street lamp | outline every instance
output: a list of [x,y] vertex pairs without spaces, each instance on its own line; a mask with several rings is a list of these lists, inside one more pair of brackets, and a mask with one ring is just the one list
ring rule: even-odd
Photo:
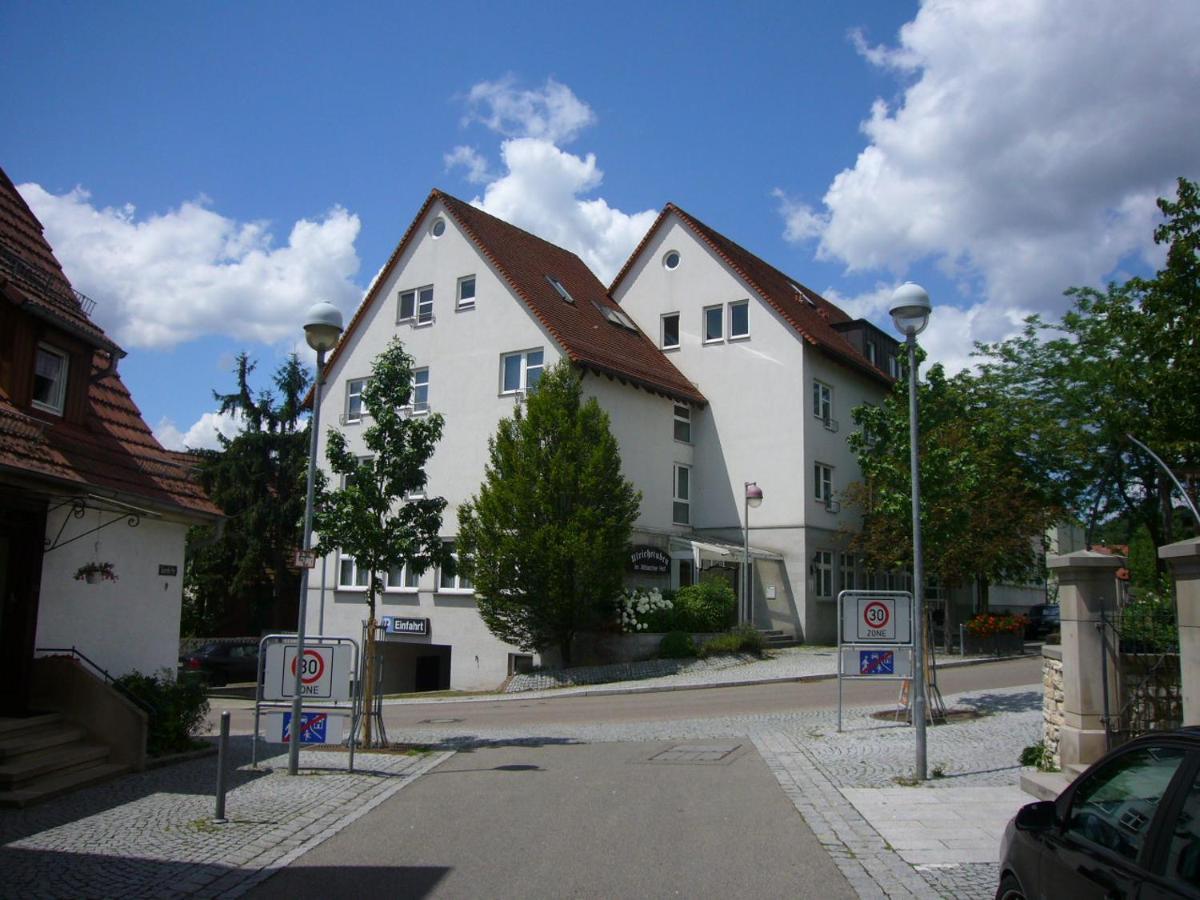
[[930,297],[923,288],[913,282],[905,282],[893,292],[890,313],[897,330],[905,336],[908,356],[910,440],[910,461],[912,492],[913,554],[913,617],[915,624],[914,645],[913,714],[916,736],[915,778],[920,781],[926,780],[926,716],[927,694],[925,680],[925,631],[923,593],[923,566],[920,515],[920,486],[918,440],[918,414],[916,338],[928,325],[931,309]]
[[[307,344],[318,353],[313,399],[313,409],[310,421],[310,438],[302,548],[305,554],[311,549],[311,541],[315,475],[320,416],[321,391],[324,381],[325,353],[334,348],[343,330],[343,316],[336,307],[325,301],[320,301],[309,309],[304,326]],[[306,622],[309,569],[305,558],[302,569],[297,628],[297,647],[294,678],[289,747],[288,775],[297,775],[298,769],[302,716],[302,676],[304,669]]]
[[763,502],[763,492],[755,482],[744,482],[744,547],[742,587],[742,593],[743,621],[752,625],[752,602],[753,574],[750,564],[749,541],[749,522],[748,517],[750,508],[758,508]]

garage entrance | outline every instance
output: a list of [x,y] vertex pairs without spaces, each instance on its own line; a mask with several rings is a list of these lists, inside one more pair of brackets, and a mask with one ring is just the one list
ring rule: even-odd
[[435,691],[448,689],[450,685],[451,646],[412,642],[390,636],[377,642],[383,664],[382,686],[385,694]]

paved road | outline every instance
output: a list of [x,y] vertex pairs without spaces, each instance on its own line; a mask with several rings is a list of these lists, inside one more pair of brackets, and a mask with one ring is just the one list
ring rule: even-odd
[[[680,750],[663,759],[677,743],[622,743],[491,747],[461,752],[261,885],[251,896],[270,898],[305,896],[486,897],[502,898],[723,897],[737,896],[851,898],[858,895],[786,797],[749,739],[723,739],[688,743],[719,748],[708,755]],[[735,746],[723,759],[707,760],[698,757],[715,756]]]
[[[832,679],[823,681],[789,682],[642,693],[583,695],[530,699],[514,695],[505,699],[392,704],[385,706],[385,721],[389,729],[400,733],[432,725],[441,730],[472,732],[554,724],[566,725],[607,722],[651,722],[793,713],[798,711],[837,707],[837,681]],[[1041,659],[1031,658],[951,668],[939,671],[939,683],[943,694],[1041,683]],[[847,681],[844,685],[844,704],[849,707],[896,705],[897,682]],[[208,723],[215,733],[220,709],[231,708],[234,733],[251,733],[253,724],[253,711],[214,700]]]

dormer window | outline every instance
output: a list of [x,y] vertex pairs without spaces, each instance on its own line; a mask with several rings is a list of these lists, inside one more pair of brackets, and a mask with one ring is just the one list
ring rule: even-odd
[[68,356],[64,352],[46,344],[39,344],[36,353],[33,392],[31,402],[35,408],[59,415],[63,414],[64,409],[68,368]]
[[546,275],[546,279],[564,301],[574,305],[575,301],[572,296],[557,278],[551,275]]

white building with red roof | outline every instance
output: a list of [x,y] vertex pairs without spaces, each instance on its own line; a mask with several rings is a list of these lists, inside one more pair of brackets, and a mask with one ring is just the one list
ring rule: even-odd
[[[757,482],[766,497],[749,521],[754,584],[748,619],[756,626],[809,642],[833,642],[837,590],[867,584],[867,572],[845,550],[855,519],[839,509],[838,492],[860,475],[846,442],[852,406],[881,400],[894,381],[896,341],[865,321],[857,320],[673,205],[668,205],[609,289],[575,255],[437,190],[431,192],[352,319],[328,364],[321,416],[361,449],[361,388],[374,358],[397,335],[415,360],[418,384],[413,415],[433,409],[446,417],[445,435],[428,465],[428,491],[448,499],[443,537],[454,540],[456,508],[475,493],[483,478],[489,438],[545,367],[568,358],[583,375],[585,390],[606,409],[621,447],[623,471],[644,496],[632,543],[642,559],[653,559],[662,572],[629,571],[631,582],[677,588],[704,575],[723,577],[741,594],[744,482]],[[377,614],[410,622],[384,642],[385,691],[495,687],[526,654],[494,639],[479,617],[470,585],[433,570],[420,577],[394,572]],[[308,630],[358,637],[365,614],[365,576],[348,557],[333,553],[310,585]],[[905,583],[898,574],[877,576],[878,585]]]
[[[25,713],[29,705],[34,653],[72,649],[115,677],[136,670],[150,675],[177,664],[185,538],[189,525],[216,520],[221,514],[151,433],[117,371],[125,352],[90,319],[90,300],[73,290],[43,234],[42,225],[0,169],[0,598],[0,715]],[[91,584],[85,572],[103,568]]]

